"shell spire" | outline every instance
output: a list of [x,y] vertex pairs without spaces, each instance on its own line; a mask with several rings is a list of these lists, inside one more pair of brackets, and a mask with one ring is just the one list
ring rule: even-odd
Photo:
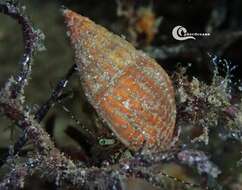
[[88,99],[99,115],[108,125],[122,143],[132,150],[136,150],[142,147],[148,150],[163,150],[168,148],[173,138],[175,126],[176,114],[176,110],[173,86],[171,80],[167,74],[155,60],[149,57],[144,53],[135,49],[130,43],[87,18],[80,15],[70,10],[66,9],[63,13],[67,27],[67,33],[70,38],[71,44],[75,52],[75,61],[79,68],[82,86]]

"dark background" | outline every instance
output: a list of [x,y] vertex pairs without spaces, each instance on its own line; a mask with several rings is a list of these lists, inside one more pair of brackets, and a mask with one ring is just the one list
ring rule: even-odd
[[[45,35],[44,45],[47,50],[37,53],[34,57],[34,62],[31,82],[26,91],[26,98],[29,105],[36,105],[36,107],[45,101],[50,94],[55,83],[64,75],[74,62],[74,56],[67,37],[63,18],[59,7],[64,6],[92,19],[97,23],[102,25],[115,33],[126,36],[129,41],[133,42],[134,40],[130,34],[129,28],[134,30],[137,34],[136,47],[145,51],[156,58],[159,64],[166,69],[169,74],[173,74],[178,65],[185,66],[192,63],[188,70],[189,77],[196,76],[200,80],[209,83],[214,69],[208,54],[216,55],[231,62],[231,65],[237,65],[237,69],[233,73],[233,78],[234,86],[240,85],[242,66],[242,36],[240,32],[242,28],[242,0],[152,0],[154,1],[146,0],[120,0],[128,7],[133,6],[133,12],[128,16],[117,16],[117,4],[115,0],[79,0],[53,1],[47,0],[27,0],[25,1],[20,1],[26,8],[26,13],[31,19],[35,27],[41,30]],[[0,15],[0,85],[2,86],[7,78],[15,71],[18,60],[22,52],[22,38],[20,28],[16,22],[7,16]],[[69,125],[76,125],[67,113],[59,105],[49,113],[43,124],[50,130],[56,142],[63,150],[68,148],[80,150],[79,144],[63,132]],[[87,126],[91,126],[95,124],[93,111],[86,101],[82,92],[78,78],[80,76],[75,76],[69,88],[73,98],[67,99],[64,103],[71,111],[80,122]],[[137,12],[141,7],[147,9],[152,6],[151,10],[156,19],[161,17],[162,21],[158,28],[157,32],[152,40],[146,43],[146,34],[137,32],[136,27]],[[226,168],[228,174],[234,177],[223,176],[221,180],[225,184],[231,189],[237,190],[242,189],[242,174],[232,170],[231,164],[233,160],[238,158],[229,152],[236,152],[240,146],[233,142],[230,144],[219,147],[229,153],[224,156],[225,161],[220,163],[220,166]],[[15,141],[20,132],[8,121],[2,117],[0,127],[0,148],[3,150]],[[174,40],[171,34],[173,27],[178,25],[185,26],[189,32],[211,32],[211,37],[201,37],[194,41],[186,41],[182,42]],[[175,165],[167,167],[180,172],[172,172],[179,176],[186,176],[183,178],[188,178],[182,168]],[[184,46],[183,50],[177,53],[172,49],[180,45]],[[165,56],[161,56],[161,53],[156,53],[156,49],[165,52]],[[230,185],[230,183],[240,181],[240,185]],[[167,53],[166,48],[171,48],[171,52]],[[47,185],[42,188],[52,187]],[[239,93],[236,87],[235,93]],[[221,73],[223,69],[221,65]]]

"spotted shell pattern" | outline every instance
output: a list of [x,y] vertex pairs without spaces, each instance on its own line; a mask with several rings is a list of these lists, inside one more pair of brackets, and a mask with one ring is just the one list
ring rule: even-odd
[[97,112],[123,144],[132,150],[136,150],[142,148],[149,150],[164,150],[169,146],[173,138],[176,118],[176,110],[173,86],[171,80],[167,74],[156,62],[141,51],[136,50],[131,44],[124,39],[110,32],[102,26],[96,24],[91,20],[76,13],[70,10],[64,10],[63,13],[67,27],[67,33],[70,38],[71,44],[75,51],[75,61],[79,68],[81,80],[86,96]]

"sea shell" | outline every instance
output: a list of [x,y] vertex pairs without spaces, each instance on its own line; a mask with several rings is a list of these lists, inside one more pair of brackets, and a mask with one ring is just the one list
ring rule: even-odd
[[67,33],[71,40],[71,44],[75,51],[75,61],[79,68],[82,86],[89,101],[96,110],[99,115],[108,125],[122,143],[132,150],[137,150],[141,148],[148,150],[164,150],[169,146],[173,138],[175,126],[176,114],[176,109],[173,86],[169,76],[155,60],[151,58],[141,51],[136,50],[131,44],[124,39],[110,32],[103,27],[94,23],[93,21],[74,12],[66,9],[63,13],[67,27]]

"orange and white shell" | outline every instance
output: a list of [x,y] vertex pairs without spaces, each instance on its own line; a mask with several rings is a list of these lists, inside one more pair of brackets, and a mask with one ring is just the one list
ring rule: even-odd
[[87,18],[80,15],[70,10],[64,10],[63,12],[67,26],[68,34],[75,52],[75,61],[79,68],[81,80],[86,96],[99,115],[108,125],[122,143],[132,150],[136,150],[142,147],[147,150],[164,150],[169,146],[173,138],[175,126],[176,114],[176,110],[173,86],[171,80],[167,74],[155,60],[151,58],[141,51],[136,50],[130,43]]

